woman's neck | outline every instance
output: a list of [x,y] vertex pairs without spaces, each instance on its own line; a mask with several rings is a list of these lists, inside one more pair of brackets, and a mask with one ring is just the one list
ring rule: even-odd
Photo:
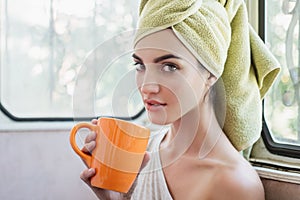
[[213,148],[218,140],[220,136],[223,132],[219,125],[215,115],[212,107],[208,105],[201,107],[201,110],[197,107],[172,124],[170,131],[166,135],[164,139],[161,144],[161,155],[165,163],[168,164],[183,155],[187,156],[191,156],[199,158],[203,158],[207,156]]

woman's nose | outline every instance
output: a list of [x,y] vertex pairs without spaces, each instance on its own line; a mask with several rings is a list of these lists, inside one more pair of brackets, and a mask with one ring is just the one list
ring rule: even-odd
[[159,84],[156,82],[146,82],[141,85],[141,89],[140,89],[143,94],[145,94],[158,93],[159,91]]
[[158,93],[160,89],[159,81],[159,75],[156,70],[155,66],[148,64],[145,68],[144,72],[142,73],[137,73],[136,76],[136,81],[139,89],[141,93],[146,94],[154,93]]

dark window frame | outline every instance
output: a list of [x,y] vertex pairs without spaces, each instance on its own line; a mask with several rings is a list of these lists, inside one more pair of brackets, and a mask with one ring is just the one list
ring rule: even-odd
[[88,121],[101,117],[111,117],[125,120],[130,121],[134,120],[138,118],[145,112],[145,108],[143,107],[138,113],[133,116],[127,117],[109,116],[96,116],[92,118],[86,117],[79,118],[65,117],[18,117],[14,115],[5,108],[1,103],[1,100],[0,102],[0,111],[10,119],[14,121],[21,122],[36,122],[40,121],[45,122],[60,122],[75,121],[73,120],[80,121]]
[[[110,115],[90,117],[64,117],[20,117],[10,111],[9,110],[3,103],[3,100],[1,103],[1,89],[0,91],[0,112],[2,112],[5,116],[14,121],[19,122],[64,122],[68,122],[76,120],[81,121],[87,121],[95,118],[104,117],[111,117],[126,120],[130,121],[138,118],[145,112],[145,108],[144,107],[139,110],[137,110],[137,112],[135,115],[127,117],[111,116]],[[7,5],[6,1],[3,2],[5,3],[0,2],[0,4],[3,4],[4,9],[7,10]],[[0,75],[1,73],[1,65],[0,67]],[[0,25],[2,26],[1,22]],[[1,47],[0,50],[1,52]],[[0,83],[1,85],[1,80]],[[1,59],[1,55],[0,57]]]
[[[300,158],[300,146],[293,145],[289,144],[284,144],[275,142],[272,137],[269,129],[265,120],[264,114],[264,110],[263,108],[262,119],[263,117],[262,132],[262,138],[267,149],[270,152],[277,155],[290,157],[293,158]],[[266,5],[265,0],[261,1],[259,1],[259,13],[259,36],[263,39],[261,40],[265,41],[265,27],[266,21],[265,23],[266,17]],[[263,103],[264,106],[264,100],[262,103]]]

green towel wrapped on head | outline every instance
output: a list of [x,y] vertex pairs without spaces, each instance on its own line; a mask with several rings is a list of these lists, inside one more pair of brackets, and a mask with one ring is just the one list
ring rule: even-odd
[[150,34],[167,28],[171,28],[180,41],[184,44],[206,69],[224,83],[226,100],[226,115],[223,130],[235,148],[239,151],[245,149],[253,144],[260,136],[262,125],[262,99],[276,78],[280,70],[279,64],[249,24],[248,19],[246,6],[243,0],[142,0],[140,6],[140,19],[136,35],[135,44],[142,38]]

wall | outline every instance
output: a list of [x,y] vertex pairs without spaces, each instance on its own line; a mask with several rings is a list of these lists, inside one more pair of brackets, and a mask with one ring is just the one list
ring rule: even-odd
[[[97,199],[88,187],[83,183],[79,177],[80,173],[85,167],[79,157],[74,153],[69,144],[69,129],[70,125],[63,128],[53,128],[48,131],[42,131],[46,125],[41,122],[39,129],[39,123],[35,124],[35,128],[28,124],[10,126],[11,123],[6,123],[2,120],[0,123],[0,178],[0,200],[66,200],[70,199],[75,200],[93,200]],[[18,129],[23,126],[27,127],[28,131],[19,131]]]

